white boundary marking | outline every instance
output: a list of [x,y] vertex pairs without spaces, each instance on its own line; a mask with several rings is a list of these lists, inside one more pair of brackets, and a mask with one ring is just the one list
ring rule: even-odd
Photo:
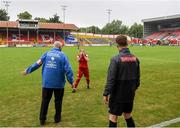
[[180,122],[180,117],[178,118],[177,118],[167,121],[157,124],[150,126],[148,127],[163,127],[168,126],[172,124]]

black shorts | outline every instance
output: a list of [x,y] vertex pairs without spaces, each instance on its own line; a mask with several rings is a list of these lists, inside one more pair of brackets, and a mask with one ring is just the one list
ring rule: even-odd
[[111,104],[113,103],[109,104],[109,113],[114,115],[121,116],[123,112],[124,113],[131,113],[133,108],[133,102],[131,103],[115,103]]

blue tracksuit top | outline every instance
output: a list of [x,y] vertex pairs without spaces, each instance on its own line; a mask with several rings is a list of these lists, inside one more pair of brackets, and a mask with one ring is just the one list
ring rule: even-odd
[[26,73],[28,74],[34,71],[40,67],[42,65],[42,84],[43,88],[64,88],[66,80],[65,79],[65,75],[67,78],[68,82],[72,85],[74,80],[73,79],[73,74],[71,66],[66,55],[58,48],[54,48],[44,54],[42,56],[40,59],[42,63],[42,64],[38,64],[38,61],[26,69]]

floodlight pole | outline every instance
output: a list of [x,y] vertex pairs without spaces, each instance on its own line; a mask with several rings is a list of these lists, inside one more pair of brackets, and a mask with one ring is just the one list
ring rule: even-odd
[[63,13],[63,32],[64,44],[65,42],[65,13],[67,7],[69,7],[65,5],[61,5]]
[[111,11],[111,9],[107,9],[108,19],[108,23],[110,23],[110,17],[112,9]]
[[11,1],[3,1],[3,2],[5,5],[7,13],[8,13],[8,7],[11,5],[8,3],[11,3]]
[[[111,11],[111,9],[107,9],[108,19],[108,24],[110,24],[110,17],[112,9]],[[108,32],[108,38],[109,40],[109,36],[110,32]]]
[[[6,9],[8,15],[8,8],[10,5],[9,3],[12,3],[10,1],[3,1],[4,5],[5,5]],[[7,39],[6,39],[6,43],[8,44],[8,39],[9,37],[8,37],[9,32],[8,32],[8,21],[7,21],[7,29],[6,29],[7,30],[7,34],[6,37]],[[8,19],[7,19],[8,20]]]

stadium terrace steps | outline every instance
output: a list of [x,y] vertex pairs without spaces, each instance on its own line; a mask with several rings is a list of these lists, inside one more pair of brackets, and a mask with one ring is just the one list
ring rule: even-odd
[[159,32],[155,32],[152,34],[146,37],[146,39],[161,40],[166,40],[175,39],[179,39],[180,31],[180,30],[175,30],[177,31],[167,31]]
[[95,36],[91,35],[77,35],[79,36],[75,35],[74,35],[78,40],[79,42],[80,40],[81,44],[109,44],[107,43],[112,42],[113,39],[109,39],[104,37]]

